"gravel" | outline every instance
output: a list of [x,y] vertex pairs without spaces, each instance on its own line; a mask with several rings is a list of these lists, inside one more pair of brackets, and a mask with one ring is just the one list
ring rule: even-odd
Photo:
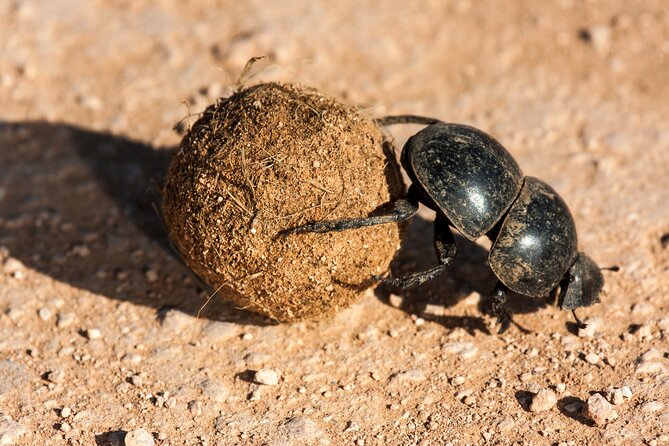
[[76,317],[75,313],[58,313],[57,317],[57,321],[56,323],[57,327],[63,329],[63,328],[67,328],[73,325],[77,318]]
[[38,317],[44,321],[48,321],[53,315],[53,312],[50,308],[46,307],[43,307],[38,310]]
[[90,340],[97,340],[101,338],[102,334],[100,330],[96,328],[90,328],[86,330],[86,337]]
[[203,328],[201,340],[210,344],[221,343],[237,337],[239,333],[239,325],[229,322],[211,321]]
[[28,432],[21,424],[14,421],[8,416],[0,413],[0,445],[5,446],[23,444],[19,442],[19,438]]
[[272,369],[264,368],[255,372],[254,379],[256,383],[263,385],[271,386],[276,385],[279,383],[280,376],[278,372]]
[[154,446],[154,438],[149,432],[142,428],[128,431],[125,437],[125,446]]
[[24,366],[9,360],[2,360],[0,363],[0,396],[10,393],[13,390],[21,387],[27,383],[30,377],[29,372]]
[[161,327],[164,331],[174,334],[181,334],[188,329],[193,327],[196,322],[195,318],[181,311],[173,309],[171,309],[162,314]]
[[540,412],[546,411],[552,409],[557,403],[557,398],[556,393],[549,389],[541,389],[534,397],[530,406],[530,411],[535,413]]
[[228,397],[230,392],[226,385],[222,382],[214,379],[208,379],[203,382],[201,386],[203,390],[203,394],[209,399],[214,402],[222,403],[226,401]]
[[391,382],[396,382],[401,384],[408,383],[412,383],[424,381],[426,378],[424,371],[420,369],[414,369],[410,370],[399,372],[391,376]]
[[319,427],[315,421],[307,417],[301,416],[298,416],[287,419],[282,426],[282,432],[288,441],[299,441],[312,442],[318,439],[320,444],[329,444],[325,433]]
[[601,394],[597,393],[589,398],[583,408],[583,415],[594,422],[597,426],[603,426],[612,417],[613,411],[613,407]]
[[478,348],[472,343],[468,342],[454,342],[442,345],[442,350],[444,353],[456,355],[463,359],[471,359],[476,357],[478,352]]
[[664,409],[664,403],[663,403],[659,401],[647,401],[642,404],[640,408],[642,412],[645,412],[652,413],[660,411]]

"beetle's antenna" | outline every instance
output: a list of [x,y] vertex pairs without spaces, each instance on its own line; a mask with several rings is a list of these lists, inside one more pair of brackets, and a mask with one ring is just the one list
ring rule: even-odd
[[620,270],[620,267],[616,265],[612,265],[614,266],[604,267],[600,268],[600,270],[604,270],[608,271],[617,272]]
[[375,119],[374,122],[379,126],[386,126],[398,124],[411,124],[428,125],[432,125],[441,122],[439,119],[414,115],[395,115],[393,116],[387,116]]

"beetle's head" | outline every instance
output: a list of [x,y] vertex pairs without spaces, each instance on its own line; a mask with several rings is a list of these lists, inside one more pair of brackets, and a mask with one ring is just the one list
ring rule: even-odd
[[[563,280],[560,284],[560,294],[558,300],[558,306],[563,309],[572,310],[580,307],[589,306],[600,301],[599,296],[604,284],[604,279],[601,272],[601,269],[592,259],[582,252],[580,252],[575,262],[571,267]],[[615,271],[617,267],[606,268]]]

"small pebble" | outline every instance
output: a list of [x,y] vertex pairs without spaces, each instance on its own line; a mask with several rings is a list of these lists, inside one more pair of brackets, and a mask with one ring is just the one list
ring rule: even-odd
[[566,389],[566,384],[564,383],[560,383],[556,384],[556,391],[559,393],[563,393]]
[[606,394],[606,398],[611,404],[618,405],[622,404],[624,402],[624,398],[622,389],[618,388],[613,388],[609,390],[608,390]]
[[419,369],[412,369],[414,370],[409,370],[401,372],[396,373],[391,377],[391,381],[402,383],[417,382],[425,381],[426,377],[423,371]]
[[477,400],[476,397],[477,396],[471,395],[464,398],[463,403],[469,406],[471,406],[475,405]]
[[57,316],[57,320],[56,324],[58,328],[67,328],[73,325],[76,320],[76,315],[73,313],[59,313]]
[[254,380],[259,384],[271,386],[279,384],[279,375],[274,369],[268,369],[264,368],[266,369],[261,369],[255,372]]
[[201,385],[203,390],[204,395],[208,397],[211,401],[218,402],[225,402],[229,395],[229,391],[223,382],[213,379],[208,379]]
[[4,395],[21,388],[24,385],[30,380],[31,376],[30,372],[22,365],[9,360],[0,360],[0,401]]
[[64,382],[65,378],[65,374],[62,370],[58,369],[54,370],[53,370],[46,373],[46,379],[51,382],[54,383],[60,383]]
[[24,316],[25,312],[19,307],[10,307],[6,312],[7,316],[14,322],[17,322]]
[[13,421],[10,417],[6,415],[0,414],[0,445],[10,445],[19,444],[19,437],[23,436],[28,432],[22,425],[17,422]]
[[59,430],[63,432],[68,432],[71,430],[71,426],[66,422],[64,422],[59,425]]
[[154,439],[152,435],[147,431],[141,428],[139,428],[128,432],[125,437],[125,446],[154,446]]
[[249,332],[248,332],[241,334],[241,339],[247,341],[249,341],[253,339],[253,334]]
[[262,366],[270,361],[271,357],[269,355],[262,353],[258,353],[253,352],[246,354],[243,358],[247,366],[254,367]]
[[102,334],[100,330],[96,328],[91,328],[86,330],[86,337],[90,340],[96,340],[101,338]]
[[590,34],[593,47],[600,53],[606,53],[610,49],[611,43],[611,29],[607,26],[596,26],[590,29]]
[[262,388],[258,387],[259,388],[254,389],[248,397],[249,401],[260,401],[262,397]]
[[622,386],[621,390],[623,395],[623,397],[630,399],[633,395],[632,391],[631,390],[628,386]]
[[38,310],[38,314],[39,318],[45,321],[49,320],[53,315],[53,313],[50,309],[46,307],[43,307]]
[[239,325],[230,322],[212,321],[205,326],[202,331],[202,340],[211,343],[222,343],[238,336],[239,329]]
[[465,378],[461,376],[457,376],[451,379],[451,383],[453,386],[457,386],[461,385],[465,382]]
[[637,361],[636,373],[643,374],[658,374],[662,373],[666,371],[665,365],[661,362],[663,359],[663,353],[653,347],[639,357]]
[[658,401],[650,401],[643,403],[641,406],[641,411],[651,413],[660,411],[664,408],[664,404],[662,402]]
[[636,373],[641,374],[660,374],[666,371],[666,367],[662,363],[658,362],[643,362],[638,365],[636,369]]
[[66,406],[61,409],[60,414],[62,418],[66,418],[70,416],[72,412],[71,408],[70,408]]
[[454,342],[452,343],[444,344],[442,347],[442,351],[449,354],[454,354],[464,359],[470,359],[476,357],[478,352],[478,348],[472,343],[468,342]]
[[188,403],[188,409],[193,416],[198,416],[202,414],[202,405],[201,401],[197,400],[193,400]]
[[652,331],[652,327],[648,323],[644,323],[635,331],[634,335],[640,339],[643,340],[649,340],[653,339]]
[[594,337],[599,328],[601,324],[601,318],[589,318],[583,321],[585,325],[584,327],[579,327],[578,332],[578,336],[581,337],[591,338]]
[[402,306],[403,300],[402,296],[401,296],[394,294],[390,294],[389,298],[389,302],[392,307],[398,308]]
[[632,306],[631,311],[634,315],[648,316],[656,313],[656,310],[654,306],[648,303],[643,302],[641,303],[637,303]]
[[594,422],[597,426],[603,426],[608,421],[612,414],[613,410],[613,406],[600,394],[596,393],[589,398],[583,408],[583,415]]
[[589,354],[585,355],[585,361],[589,363],[594,365],[598,363],[600,359],[599,355],[595,353],[587,353]]
[[309,418],[301,416],[296,416],[285,421],[281,429],[289,444],[294,444],[298,442],[303,443],[314,444],[316,439],[320,439],[320,443],[323,444],[323,440],[327,440],[327,434],[319,428],[319,426],[314,421]]
[[500,432],[504,432],[507,431],[511,429],[515,426],[515,422],[512,417],[511,419],[510,417],[502,420],[498,423],[497,428]]
[[361,427],[361,426],[359,423],[351,421],[350,420],[347,424],[346,429],[345,427],[344,432],[356,432],[360,431]]
[[176,333],[180,333],[193,326],[196,320],[191,316],[178,310],[174,309],[171,309],[165,312],[161,322],[161,327],[165,330]]
[[140,354],[136,353],[129,353],[122,356],[121,361],[123,362],[127,362],[135,364],[139,364],[142,360],[142,356]]
[[546,411],[552,409],[557,403],[557,398],[556,394],[552,390],[546,389],[541,389],[534,397],[530,406],[530,411],[535,413],[540,412]]
[[129,380],[131,384],[137,387],[141,387],[142,386],[144,382],[144,378],[139,374],[135,374],[131,376],[130,376]]

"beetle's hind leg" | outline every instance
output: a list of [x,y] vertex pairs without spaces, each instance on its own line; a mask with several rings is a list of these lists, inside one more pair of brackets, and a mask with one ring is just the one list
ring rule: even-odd
[[366,217],[336,220],[326,220],[300,226],[284,231],[280,234],[285,236],[293,234],[310,233],[319,233],[336,232],[383,224],[400,222],[412,218],[416,213],[418,209],[418,197],[412,192],[413,185],[406,196],[390,203],[388,207],[372,216]]
[[[434,237],[434,248],[438,258],[439,264],[436,266],[427,270],[409,274],[395,278],[388,278],[382,279],[383,283],[393,286],[404,288],[417,286],[436,277],[440,274],[451,264],[455,257],[457,252],[457,247],[447,219],[438,212],[435,222]],[[379,280],[380,278],[375,276]]]

